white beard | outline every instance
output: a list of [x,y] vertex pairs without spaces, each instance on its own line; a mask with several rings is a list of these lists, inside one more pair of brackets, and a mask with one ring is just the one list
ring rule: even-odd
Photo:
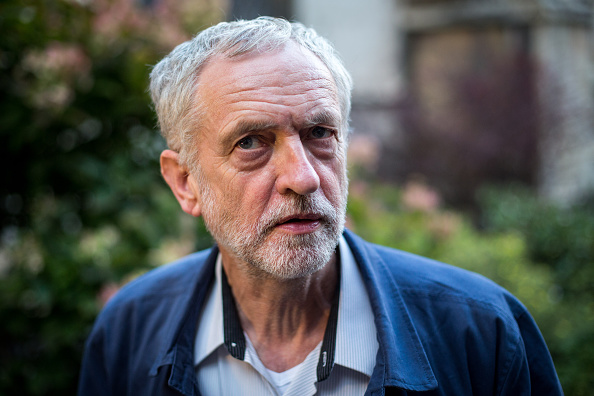
[[[315,273],[324,267],[330,260],[336,248],[344,227],[346,211],[347,191],[346,185],[335,208],[319,189],[315,193],[306,196],[294,194],[283,195],[281,202],[269,207],[263,215],[257,220],[242,218],[237,208],[230,205],[220,205],[225,200],[216,197],[204,179],[199,176],[198,180],[201,194],[202,214],[207,228],[219,245],[233,255],[247,264],[247,270],[257,276],[270,276],[285,280],[298,278]],[[321,227],[312,233],[295,235],[275,233],[274,227],[284,218],[298,214],[312,214],[320,215]]]

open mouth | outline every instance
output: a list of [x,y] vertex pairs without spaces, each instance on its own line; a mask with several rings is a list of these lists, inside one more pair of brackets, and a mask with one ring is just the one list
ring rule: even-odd
[[315,221],[313,220],[307,219],[293,218],[282,223],[280,224],[293,223],[304,222]]
[[293,223],[299,223],[317,221],[321,221],[322,217],[321,215],[315,214],[308,214],[306,215],[297,215],[289,216],[284,218],[278,223],[279,225]]
[[319,226],[322,221],[322,216],[318,214],[309,214],[305,215],[296,215],[288,216],[282,219],[277,223],[277,227],[289,232],[296,233],[305,233],[315,231]]

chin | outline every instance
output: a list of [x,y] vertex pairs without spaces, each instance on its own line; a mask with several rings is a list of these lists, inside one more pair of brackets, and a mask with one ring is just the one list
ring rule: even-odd
[[333,235],[324,234],[320,236],[314,233],[294,236],[283,236],[267,241],[253,250],[244,258],[253,269],[265,276],[283,280],[288,280],[302,278],[320,271],[331,259],[337,246],[340,233]]

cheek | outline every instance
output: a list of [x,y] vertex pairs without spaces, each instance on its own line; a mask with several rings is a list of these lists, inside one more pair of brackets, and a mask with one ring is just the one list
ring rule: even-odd
[[274,188],[274,178],[264,171],[252,172],[241,173],[236,176],[225,192],[227,196],[226,199],[232,200],[235,206],[232,210],[241,211],[245,214],[249,213],[252,216],[257,216],[264,210],[271,198]]
[[338,203],[345,193],[348,188],[348,179],[344,162],[336,160],[338,161],[333,161],[332,165],[325,167],[323,171],[319,175],[322,182],[322,187],[327,198],[334,203]]

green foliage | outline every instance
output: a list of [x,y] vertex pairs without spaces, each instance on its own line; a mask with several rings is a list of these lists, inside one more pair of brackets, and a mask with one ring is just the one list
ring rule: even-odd
[[489,228],[494,231],[516,229],[525,235],[530,257],[534,261],[550,267],[556,274],[556,278],[566,298],[585,296],[594,301],[594,289],[591,282],[594,277],[594,212],[593,206],[581,205],[565,209],[537,199],[527,191],[517,188],[503,192],[496,190],[484,190],[482,194],[485,210],[485,221]]
[[434,192],[419,182],[408,183],[402,190],[384,185],[354,181],[351,185],[351,194],[349,200],[349,226],[368,240],[439,260],[482,274],[509,290],[525,304],[535,318],[548,344],[565,391],[567,395],[588,395],[594,384],[591,374],[594,370],[594,308],[592,296],[594,277],[592,270],[594,259],[592,232],[594,221],[591,210],[584,208],[563,209],[540,202],[528,193],[505,193],[500,190],[485,191],[482,198],[487,228],[480,231],[467,219],[460,214],[449,212],[438,207],[438,201],[433,198]]
[[[3,151],[0,161],[4,170],[0,191],[0,349],[0,394],[45,395],[75,393],[83,343],[97,313],[105,301],[121,283],[133,276],[209,243],[204,227],[181,217],[179,207],[159,175],[158,154],[166,146],[154,127],[155,122],[146,91],[149,67],[174,45],[189,36],[179,27],[187,23],[200,27],[211,19],[208,2],[180,1],[168,8],[133,6],[134,2],[114,0],[84,2],[31,0],[26,2],[7,0],[0,4],[0,89],[0,145]],[[189,5],[194,8],[193,21],[187,19]]]

